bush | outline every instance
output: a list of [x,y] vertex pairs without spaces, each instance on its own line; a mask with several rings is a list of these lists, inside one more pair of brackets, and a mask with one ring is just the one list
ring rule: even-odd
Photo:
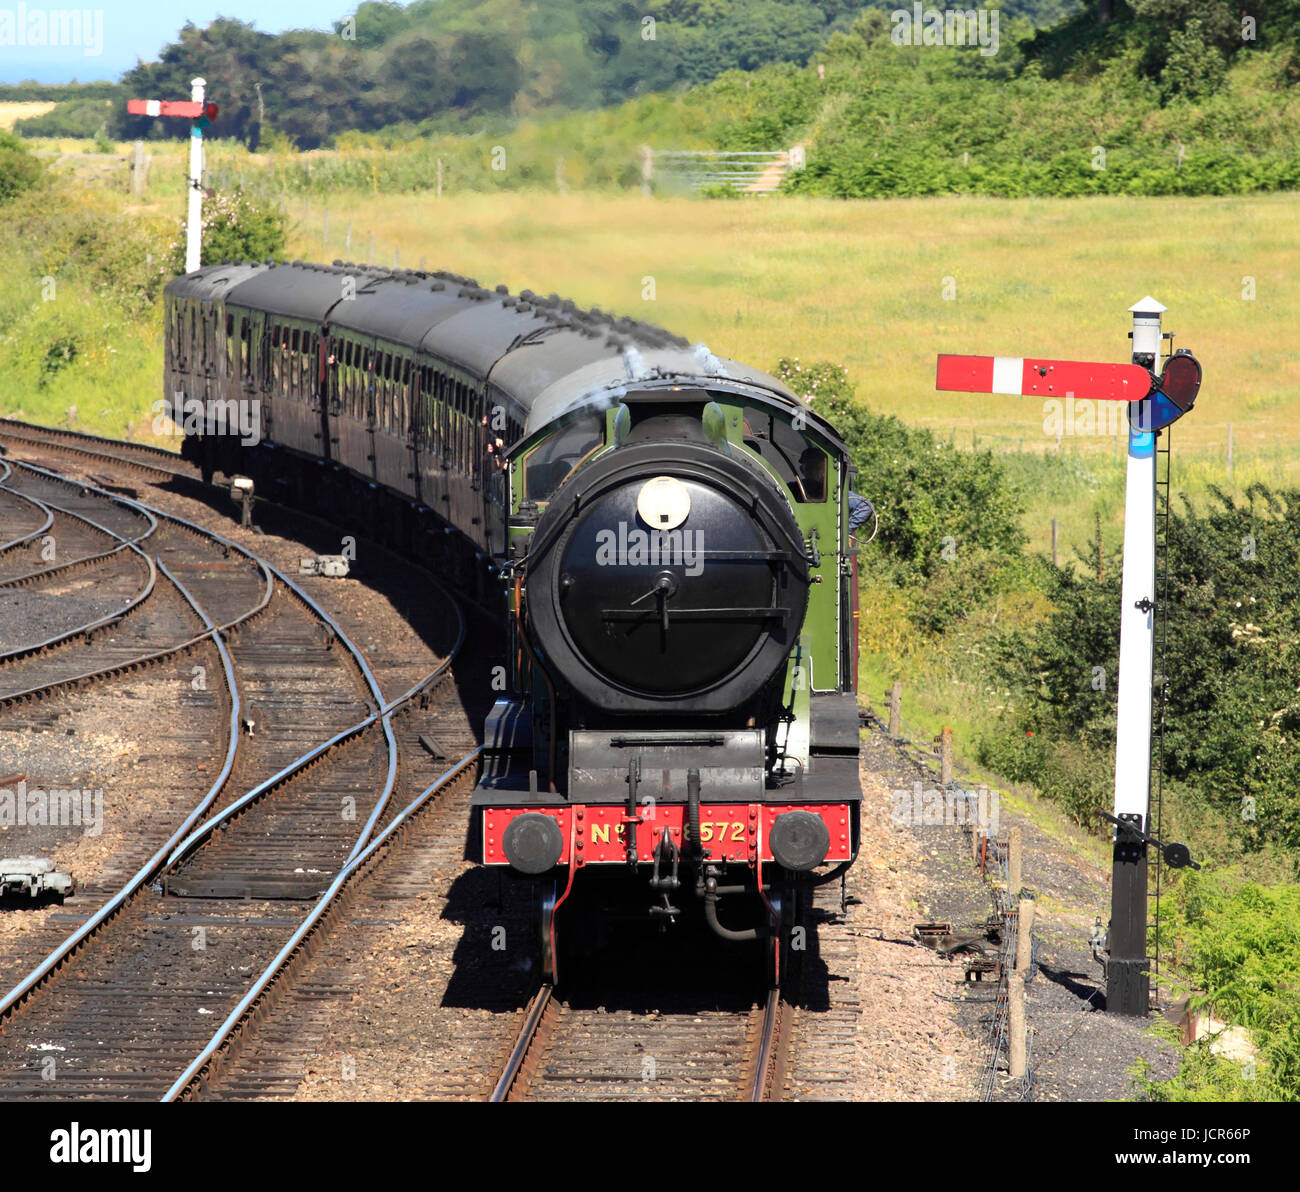
[[0,129],[0,203],[5,203],[36,186],[42,177],[43,169],[39,161],[31,155],[21,141],[11,133]]
[[[283,211],[270,203],[262,203],[237,187],[206,200],[203,206],[201,264],[205,266],[228,261],[259,261],[282,258],[287,236],[287,218]],[[182,221],[178,238],[170,246],[168,260],[173,273],[179,274],[185,271],[185,225]]]
[[[1275,844],[1293,853],[1300,844],[1300,700],[1296,695],[1296,675],[1300,668],[1300,491],[1274,491],[1257,484],[1242,505],[1218,492],[1204,511],[1188,505],[1171,515],[1163,756],[1165,774],[1230,827],[1238,844],[1251,849]],[[999,681],[1015,693],[1019,728],[1034,727],[1053,739],[1077,740],[1094,749],[1108,749],[1114,738],[1118,639],[1114,618],[1120,602],[1120,570],[1113,558],[1102,581],[1090,570],[1052,569],[1048,593],[1055,610],[1029,630],[1007,635],[998,644]]]
[[1211,1008],[1218,1018],[1251,1030],[1257,1050],[1254,1066],[1229,1063],[1197,1046],[1186,1053],[1178,1076],[1164,1083],[1142,1079],[1143,1090],[1151,1100],[1182,1101],[1209,1100],[1300,1101],[1300,917],[1300,888],[1290,884],[1269,886],[1241,881],[1231,873],[1211,874],[1189,872],[1181,876],[1162,903],[1159,927],[1164,948],[1185,974],[1185,991],[1193,994],[1193,1006]]
[[911,604],[914,623],[928,632],[938,633],[1007,586],[1022,561],[1021,503],[997,459],[989,452],[964,452],[939,441],[927,430],[910,428],[894,415],[876,415],[856,400],[846,370],[838,364],[781,358],[773,373],[834,426],[848,447],[857,472],[854,488],[873,502],[880,519],[876,541],[889,563],[896,583],[908,587],[924,587],[924,596]]
[[45,302],[57,301],[63,287],[74,283],[110,301],[129,314],[139,313],[154,303],[164,281],[162,222],[142,215],[124,213],[112,196],[64,181],[16,199],[7,210],[0,247],[7,259],[21,258],[41,282]]
[[1022,729],[1019,721],[1012,719],[996,729],[978,736],[975,745],[976,759],[1010,781],[1031,784],[1081,827],[1095,831],[1099,822],[1099,813],[1110,808],[1113,800],[1114,768],[1110,754],[1075,741],[1054,741],[1031,729]]

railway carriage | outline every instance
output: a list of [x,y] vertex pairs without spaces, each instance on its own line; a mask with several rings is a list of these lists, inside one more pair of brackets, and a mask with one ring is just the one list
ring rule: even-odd
[[555,297],[485,289],[457,275],[335,265],[214,265],[173,281],[166,289],[166,405],[205,475],[245,473],[274,496],[351,511],[371,533],[431,562],[481,599],[502,601],[510,667],[484,730],[484,763],[471,803],[469,846],[473,859],[536,885],[541,964],[555,978],[560,937],[584,939],[628,915],[665,928],[683,916],[699,916],[721,940],[762,942],[774,979],[804,892],[843,873],[859,850],[856,553],[848,528],[849,453],[831,426],[772,377],[647,324],[580,309]]

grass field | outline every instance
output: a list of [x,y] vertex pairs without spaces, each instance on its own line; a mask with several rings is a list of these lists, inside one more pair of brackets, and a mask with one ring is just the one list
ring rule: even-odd
[[[322,239],[323,208],[289,203],[296,225],[291,254],[314,260],[342,255],[346,225],[352,223],[351,259],[367,256],[373,233],[378,263],[419,264],[468,272],[485,283],[535,288],[655,321],[742,360],[768,366],[781,354],[842,361],[867,402],[969,444],[971,435],[1002,435],[1011,449],[1041,452],[1057,448],[1039,403],[1028,399],[940,394],[933,389],[934,356],[940,351],[1054,355],[1101,360],[1127,359],[1128,306],[1149,292],[1170,307],[1166,322],[1207,367],[1202,405],[1179,429],[1179,450],[1221,455],[1231,421],[1239,461],[1300,433],[1300,345],[1294,333],[1300,298],[1300,195],[1182,200],[1116,199],[1077,201],[954,199],[848,202],[790,199],[734,202],[504,194],[461,198],[344,196],[330,202],[328,243]],[[1068,437],[1062,448],[1110,458],[1112,442]],[[1254,278],[1255,299],[1242,299],[1246,277]]]
[[54,109],[55,102],[31,101],[29,102],[0,102],[0,129],[11,130],[17,120],[41,116]]

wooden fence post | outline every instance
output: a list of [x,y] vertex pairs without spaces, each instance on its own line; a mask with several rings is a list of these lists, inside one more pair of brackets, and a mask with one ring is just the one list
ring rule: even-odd
[[141,139],[134,142],[131,182],[132,194],[137,199],[142,199],[144,190],[144,143]]
[[1026,1069],[1025,1008],[1025,984],[1018,973],[1012,973],[1008,981],[1009,1013],[1008,1035],[1009,1039],[1009,1074],[1014,1079],[1023,1079]]
[[1015,966],[1018,975],[1027,975],[1032,961],[1032,936],[1035,908],[1034,900],[1022,897],[1019,901],[1017,947]]
[[901,737],[901,693],[902,687],[901,682],[895,681],[892,686],[890,694],[889,719],[889,736],[894,739]]
[[1017,899],[1022,885],[1022,830],[1016,826],[1009,830],[1008,837],[1008,872],[1007,891],[1009,899]]
[[951,727],[944,726],[941,731],[941,784],[946,791],[953,778],[953,736]]

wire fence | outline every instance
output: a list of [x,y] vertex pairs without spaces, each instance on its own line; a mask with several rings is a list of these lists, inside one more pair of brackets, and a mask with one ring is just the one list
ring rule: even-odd
[[[982,877],[987,878],[994,911],[987,925],[997,930],[1001,944],[996,965],[997,985],[988,1001],[991,1009],[985,1018],[984,1053],[979,1090],[980,1101],[991,1101],[997,1091],[999,1071],[1010,1076],[1012,1068],[1011,1006],[1013,980],[1029,985],[1038,973],[1038,947],[1030,932],[1028,965],[1023,972],[1017,969],[1020,928],[1020,889],[1010,889],[1014,880],[1010,836],[996,835],[979,826],[969,824],[962,830]],[[896,688],[889,718],[894,730],[869,707],[864,716],[887,736],[898,753],[916,768],[942,784],[945,768],[951,775],[945,789],[969,800],[980,794],[970,783],[955,777],[958,770],[969,776],[969,771],[954,760],[950,750],[944,750],[941,735],[928,740],[906,731],[898,704]],[[1018,1101],[1032,1101],[1034,1087],[1033,1030],[1025,1027],[1023,1034],[1024,1071],[1015,1094]]]

